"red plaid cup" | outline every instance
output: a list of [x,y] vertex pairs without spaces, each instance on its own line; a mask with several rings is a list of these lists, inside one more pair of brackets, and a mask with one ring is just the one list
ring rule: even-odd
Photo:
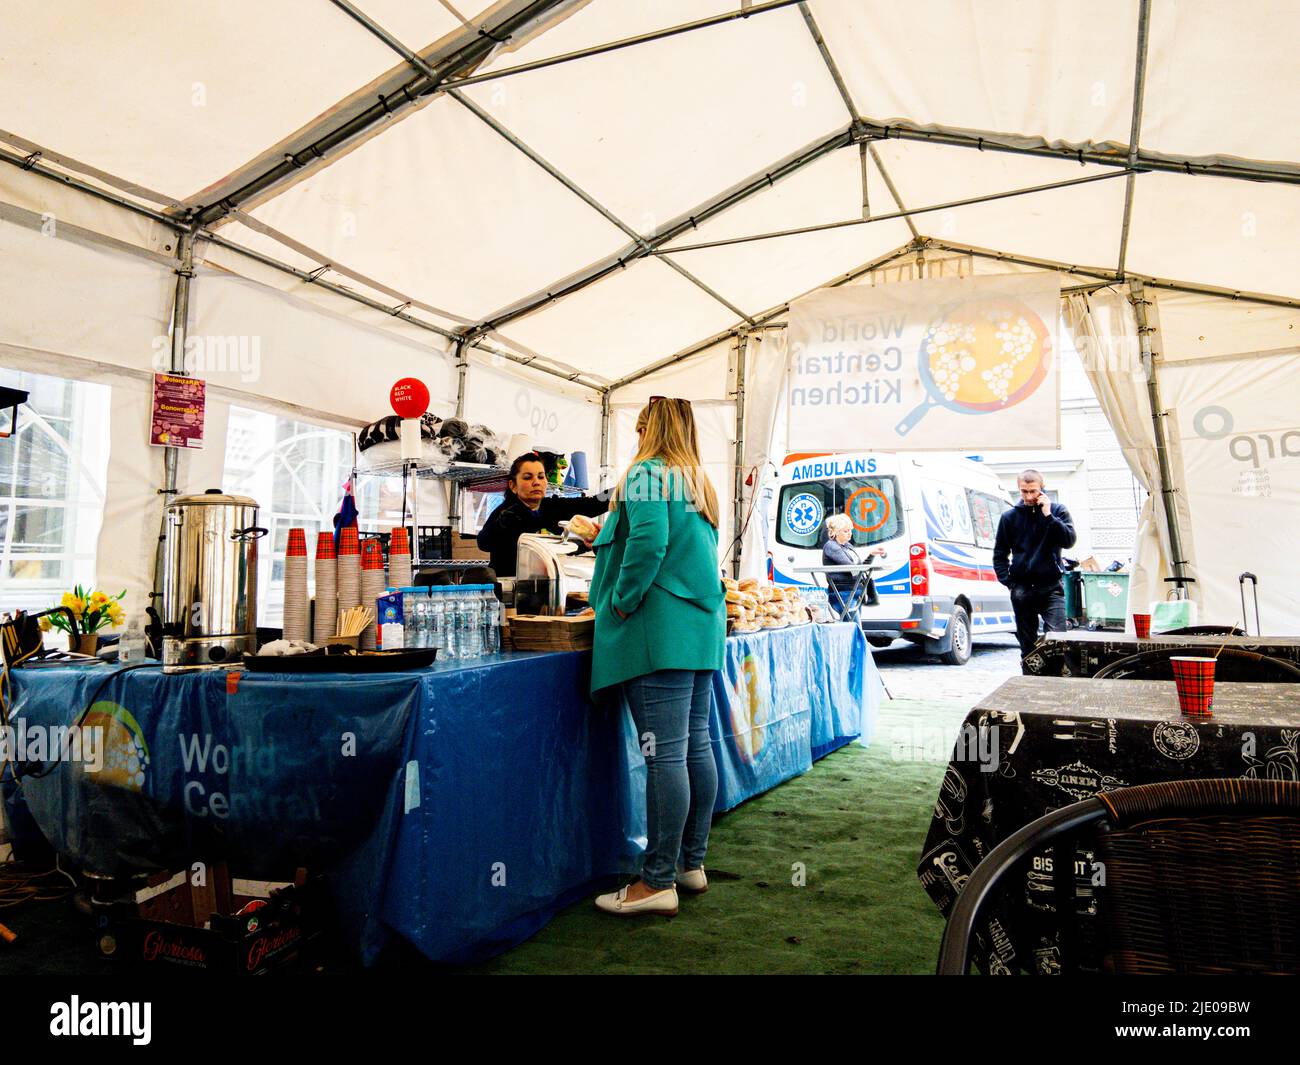
[[318,535],[316,550],[316,560],[334,559],[336,555],[334,536],[333,532],[322,531]]
[[1170,657],[1181,713],[1191,716],[1212,716],[1212,710],[1215,670],[1215,659],[1202,657]]
[[390,540],[390,554],[410,554],[410,549],[408,533],[406,527],[395,527],[391,529]]
[[305,529],[301,528],[289,528],[288,533],[286,557],[300,556],[305,558],[307,554],[306,544]]
[[1135,613],[1132,615],[1136,636],[1140,639],[1146,639],[1150,636],[1151,615],[1144,613]]
[[361,542],[361,570],[384,570],[384,561],[382,547],[377,539],[369,538]]
[[347,555],[360,555],[360,548],[357,526],[347,526],[342,529],[337,551],[340,556]]

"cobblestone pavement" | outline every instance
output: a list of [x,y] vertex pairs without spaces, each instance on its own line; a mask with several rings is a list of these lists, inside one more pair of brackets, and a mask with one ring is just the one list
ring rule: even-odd
[[895,699],[910,699],[960,701],[970,706],[1013,676],[1020,675],[1020,654],[1015,638],[1010,634],[993,634],[975,640],[971,659],[964,666],[952,666],[925,655],[916,645],[898,640],[889,648],[871,650],[886,685]]

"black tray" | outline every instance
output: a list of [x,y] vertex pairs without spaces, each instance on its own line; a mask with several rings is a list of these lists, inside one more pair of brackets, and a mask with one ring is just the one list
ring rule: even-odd
[[380,673],[422,669],[433,663],[438,648],[416,648],[387,651],[364,652],[357,654],[327,654],[323,651],[287,656],[261,656],[245,654],[243,660],[245,669],[251,672],[284,673]]

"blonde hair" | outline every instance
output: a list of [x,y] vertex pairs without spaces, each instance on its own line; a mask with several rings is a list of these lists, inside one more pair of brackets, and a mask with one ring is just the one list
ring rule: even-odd
[[839,513],[835,513],[826,518],[825,525],[828,533],[833,536],[844,530],[852,528],[852,521],[847,514]]
[[[668,474],[685,487],[687,499],[712,526],[718,528],[720,511],[716,491],[704,471],[699,450],[697,428],[690,402],[681,399],[661,398],[646,405],[637,416],[636,429],[642,434],[640,444],[628,470],[645,460],[659,458],[668,468]],[[610,508],[615,510],[619,500],[626,492],[628,474],[626,472],[611,497]]]

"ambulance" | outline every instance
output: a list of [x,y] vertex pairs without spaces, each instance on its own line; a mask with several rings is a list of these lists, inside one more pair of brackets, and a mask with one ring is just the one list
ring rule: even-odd
[[827,516],[845,512],[853,522],[852,544],[863,561],[874,547],[887,551],[874,577],[879,604],[861,606],[861,625],[871,645],[883,647],[900,638],[916,643],[949,664],[962,665],[970,658],[972,640],[990,632],[1014,633],[1015,626],[1008,589],[996,580],[991,553],[1000,516],[1013,503],[993,472],[970,458],[875,452],[853,453],[798,453],[785,456],[774,487],[766,500],[769,576],[774,583],[826,588],[825,575],[812,575],[807,568],[821,566]]

